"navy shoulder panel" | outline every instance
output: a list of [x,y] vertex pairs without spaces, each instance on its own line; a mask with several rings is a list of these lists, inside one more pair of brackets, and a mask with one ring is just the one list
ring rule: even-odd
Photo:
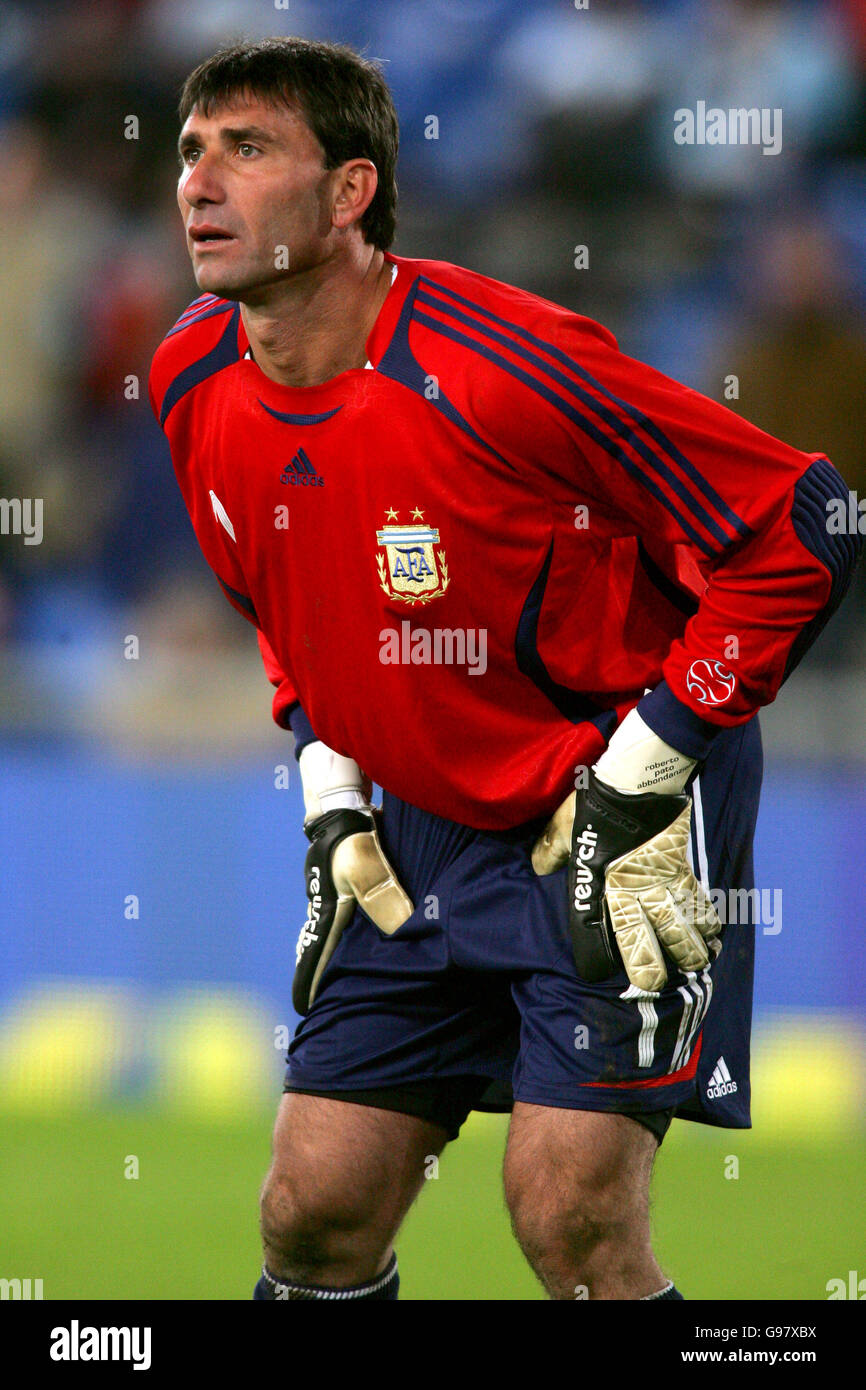
[[164,426],[168,415],[183,395],[217,372],[239,360],[237,333],[240,316],[240,305],[236,303],[223,306],[218,310],[229,314],[227,323],[215,346],[201,358],[187,366],[170,384],[163,399],[159,420],[160,425]]
[[796,483],[791,512],[792,524],[801,543],[825,565],[834,580],[829,602],[835,610],[846,591],[863,544],[863,538],[856,532],[834,532],[829,529],[830,503],[840,502],[847,518],[849,490],[840,474],[827,459],[817,459]]

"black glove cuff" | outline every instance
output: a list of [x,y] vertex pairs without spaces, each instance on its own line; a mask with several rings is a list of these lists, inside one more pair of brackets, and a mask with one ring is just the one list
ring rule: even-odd
[[329,839],[331,849],[341,840],[349,835],[357,833],[368,833],[371,829],[372,816],[370,812],[349,808],[337,808],[322,814],[303,825],[303,831],[311,844],[317,843],[325,838]]
[[684,793],[623,793],[601,781],[590,768],[588,787],[577,793],[575,828],[580,814],[584,823],[594,814],[599,818],[600,826],[603,830],[605,863],[638,846],[668,827],[691,801]]

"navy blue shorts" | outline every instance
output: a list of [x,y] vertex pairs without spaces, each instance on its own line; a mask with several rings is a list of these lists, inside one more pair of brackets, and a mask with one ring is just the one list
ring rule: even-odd
[[411,918],[390,938],[357,909],[323,975],[314,1006],[297,1028],[288,1052],[285,1088],[364,1101],[438,1119],[453,1138],[470,1109],[509,1110],[514,1099],[546,1106],[624,1113],[643,1120],[661,1137],[671,1114],[729,1128],[750,1126],[749,1056],[755,923],[748,910],[727,914],[735,890],[754,889],[752,846],[762,774],[761,736],[757,719],[718,735],[698,777],[693,778],[692,865],[726,921],[721,952],[708,969],[686,975],[673,971],[665,989],[651,996],[633,990],[624,972],[596,985],[578,978],[568,935],[566,869],[541,879],[531,870],[530,851],[544,820],[504,833],[480,831],[444,820],[387,794],[383,795],[382,846],[417,908]]

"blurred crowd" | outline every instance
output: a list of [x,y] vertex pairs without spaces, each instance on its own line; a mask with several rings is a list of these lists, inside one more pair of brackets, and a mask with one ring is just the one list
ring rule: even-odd
[[[267,687],[256,709],[242,708],[249,664],[259,662],[251,632],[226,605],[198,553],[146,395],[147,369],[156,345],[195,293],[174,199],[177,92],[190,69],[228,39],[286,33],[344,41],[383,61],[401,119],[399,254],[452,260],[527,288],[605,322],[626,350],[721,401],[797,447],[826,452],[862,499],[866,493],[866,0],[592,0],[582,9],[570,0],[206,0],[6,0],[0,12],[0,334],[0,496],[44,499],[44,538],[38,547],[0,536],[0,703],[5,731],[88,727],[146,740],[170,723],[196,730],[206,701],[209,729],[259,723],[267,715]],[[714,106],[781,108],[784,148],[771,158],[752,146],[677,145],[673,113],[703,100]],[[803,664],[866,669],[863,574],[851,598]],[[132,680],[122,644],[129,633],[170,659],[140,664]],[[578,245],[588,247],[588,267],[574,267]],[[430,115],[438,117],[438,140],[428,139]],[[724,395],[731,376],[738,380],[738,398]]]

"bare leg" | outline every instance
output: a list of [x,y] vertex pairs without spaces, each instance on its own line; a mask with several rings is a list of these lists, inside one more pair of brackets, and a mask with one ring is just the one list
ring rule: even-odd
[[298,1093],[287,1093],[282,1099],[275,1126],[272,1163],[262,1191],[261,1219],[265,1264],[274,1277],[295,1282],[342,1288],[371,1280],[387,1266],[398,1229],[424,1181],[425,1158],[440,1153],[447,1140],[446,1130],[433,1123],[400,1113]]
[[651,1250],[649,1214],[649,1182],[657,1144],[653,1135],[637,1122],[617,1114],[553,1108],[518,1102],[514,1108],[505,1157],[504,1182],[514,1232],[529,1262],[551,1298],[639,1299],[662,1290],[667,1282]]

